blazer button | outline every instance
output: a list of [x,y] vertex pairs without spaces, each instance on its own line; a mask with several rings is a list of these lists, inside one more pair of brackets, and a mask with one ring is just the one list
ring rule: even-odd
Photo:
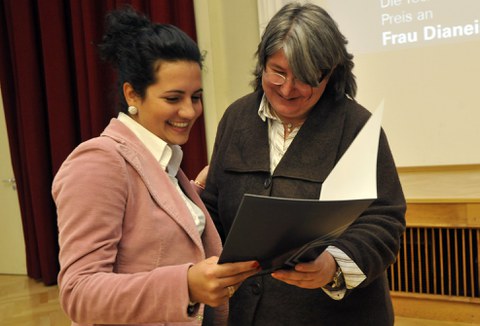
[[260,284],[256,282],[256,283],[251,284],[251,288],[252,292],[254,295],[258,295],[262,293],[262,288]]
[[267,189],[269,188],[272,182],[272,179],[270,175],[266,180],[265,178],[264,184],[264,188]]

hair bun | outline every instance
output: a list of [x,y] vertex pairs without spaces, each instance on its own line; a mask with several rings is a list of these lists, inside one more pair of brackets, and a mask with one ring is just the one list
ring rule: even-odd
[[121,9],[112,11],[106,15],[105,32],[102,39],[102,42],[99,46],[101,58],[118,67],[121,59],[126,57],[125,49],[130,49],[135,46],[135,42],[143,30],[151,27],[150,21],[143,14],[139,13],[129,6],[127,6]]

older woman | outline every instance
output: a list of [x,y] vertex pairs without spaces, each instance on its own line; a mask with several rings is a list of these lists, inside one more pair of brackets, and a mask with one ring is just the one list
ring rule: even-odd
[[258,263],[252,261],[225,265],[216,265],[221,248],[221,242],[209,215],[197,192],[180,168],[182,153],[180,146],[187,141],[193,124],[202,112],[201,55],[197,45],[184,33],[174,26],[153,24],[145,17],[128,8],[110,13],[107,28],[100,49],[104,58],[111,62],[118,72],[120,96],[120,112],[118,118],[112,119],[101,136],[80,144],[65,161],[55,178],[52,189],[58,212],[61,271],[58,278],[61,304],[74,325],[108,324],[141,325],[201,325],[205,304],[218,308],[210,315],[209,322],[225,324],[228,299],[243,280],[257,271]]
[[[293,198],[319,198],[323,182],[370,116],[369,112],[355,101],[356,84],[352,70],[353,66],[352,57],[346,50],[346,40],[331,17],[321,8],[312,4],[287,4],[272,18],[265,30],[258,48],[254,85],[255,91],[233,103],[226,111],[219,125],[206,188],[201,195],[223,239],[227,237],[242,196],[246,193]],[[294,270],[280,270],[271,274],[255,276],[245,281],[230,300],[229,325],[392,325],[394,316],[385,273],[386,268],[394,262],[405,226],[405,202],[393,159],[384,133],[382,131],[379,145],[377,170],[378,198],[337,240],[313,261],[296,265]],[[271,216],[272,227],[275,227],[275,216]],[[303,218],[300,213],[293,218]]]

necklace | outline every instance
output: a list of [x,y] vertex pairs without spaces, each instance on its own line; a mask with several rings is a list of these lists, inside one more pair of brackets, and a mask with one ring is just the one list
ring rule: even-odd
[[288,122],[290,123],[283,123],[284,127],[289,135],[293,130],[294,129],[298,127],[301,127],[303,124],[303,122],[297,123],[299,124],[295,124]]
[[287,123],[286,126],[288,133],[291,133],[292,132],[293,124],[291,123]]

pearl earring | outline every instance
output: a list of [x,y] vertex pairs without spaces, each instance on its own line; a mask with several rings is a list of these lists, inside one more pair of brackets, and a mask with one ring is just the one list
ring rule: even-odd
[[138,109],[134,106],[129,106],[128,108],[128,112],[132,115],[134,115],[138,114]]

